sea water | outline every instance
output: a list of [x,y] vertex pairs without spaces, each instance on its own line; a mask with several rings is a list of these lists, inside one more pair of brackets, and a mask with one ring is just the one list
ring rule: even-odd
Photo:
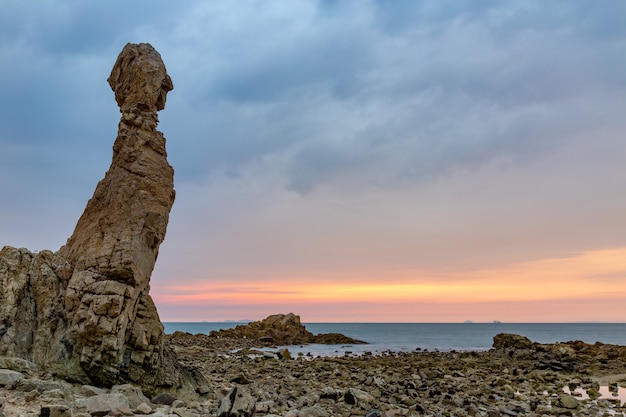
[[[292,354],[301,354],[317,356],[342,356],[347,353],[358,354],[369,352],[374,354],[386,352],[402,352],[419,350],[440,351],[483,351],[491,348],[494,336],[499,333],[511,333],[525,336],[534,342],[551,343],[578,340],[591,344],[598,342],[609,344],[626,345],[626,323],[303,323],[307,330],[315,334],[324,333],[339,333],[369,343],[362,345],[357,344],[347,345],[309,345],[288,347]],[[164,322],[166,334],[178,331],[207,334],[211,331],[232,328],[242,323],[229,322],[220,323],[208,322],[179,323]]]

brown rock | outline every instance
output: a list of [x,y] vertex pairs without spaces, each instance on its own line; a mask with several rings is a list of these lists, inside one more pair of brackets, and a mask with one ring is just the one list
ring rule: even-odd
[[285,345],[309,343],[313,340],[315,336],[307,330],[300,320],[300,317],[292,313],[271,315],[260,321],[252,322],[246,325],[239,325],[232,329],[226,329],[210,333],[215,337],[222,337],[241,338],[257,340],[265,344]]
[[252,322],[246,325],[239,325],[232,329],[225,329],[218,331],[214,331],[210,333],[211,337],[254,340],[264,345],[288,345],[313,343],[328,344],[360,344],[367,343],[336,333],[314,335],[302,324],[299,316],[292,313],[286,314],[278,314],[269,316],[263,320]]
[[529,349],[533,348],[533,344],[531,340],[524,336],[513,334],[501,333],[494,336],[493,341],[493,347],[497,349],[506,348],[525,349]]
[[163,133],[156,130],[158,110],[164,109],[167,92],[173,89],[173,84],[157,51],[150,44],[127,44],[119,56],[108,80],[122,113],[110,168],[95,190],[67,243],[56,253],[45,251],[38,253],[7,247],[0,252],[0,355],[20,357],[42,365],[49,370],[72,379],[107,386],[128,381],[147,387],[181,387],[184,378],[173,354],[164,344],[164,331],[155,306],[149,294],[149,281],[166,229],[175,194],[173,186],[173,168],[168,164]]

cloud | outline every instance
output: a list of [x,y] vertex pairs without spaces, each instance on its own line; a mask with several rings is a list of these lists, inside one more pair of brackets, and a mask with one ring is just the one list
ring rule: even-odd
[[64,242],[109,163],[120,113],[105,79],[125,42],[151,42],[161,54],[175,85],[158,125],[167,138],[170,163],[175,167],[178,193],[167,238],[155,274],[156,286],[168,277],[188,277],[192,281],[215,279],[311,279],[317,272],[348,271],[363,263],[373,274],[408,266],[436,269],[496,266],[624,244],[621,218],[626,202],[617,190],[624,189],[623,103],[626,87],[624,2],[607,1],[599,8],[582,1],[530,2],[350,1],[191,1],[174,5],[164,1],[85,3],[56,0],[35,5],[9,0],[0,5],[0,188],[0,236],[5,243],[34,248],[56,248]]
[[[199,38],[217,40],[199,56],[189,47],[175,53],[175,60],[193,66],[192,76],[176,83],[182,98],[174,119],[188,119],[188,126],[174,125],[169,130],[186,141],[179,146],[186,164],[178,171],[186,180],[223,171],[241,175],[247,164],[256,164],[260,159],[283,160],[282,170],[285,186],[299,193],[310,193],[318,184],[351,177],[354,187],[375,182],[387,185],[407,181],[420,181],[445,174],[458,167],[478,167],[498,157],[525,160],[564,145],[564,136],[616,120],[619,97],[614,88],[623,89],[624,74],[615,58],[625,42],[619,37],[589,38],[587,26],[577,26],[574,19],[583,14],[577,2],[560,14],[557,8],[546,10],[537,4],[518,6],[511,3],[492,3],[477,7],[470,3],[452,6],[369,3],[318,4],[304,2],[292,7],[263,7],[254,2],[226,11],[222,5],[199,5],[176,31],[176,44],[205,48],[210,44],[197,45]],[[402,16],[406,22],[390,33],[384,21],[394,22]],[[225,22],[217,25],[217,17],[227,15]],[[504,34],[511,22],[516,29]]]

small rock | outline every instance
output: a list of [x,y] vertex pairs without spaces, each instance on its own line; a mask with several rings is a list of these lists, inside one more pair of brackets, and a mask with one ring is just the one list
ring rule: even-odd
[[87,398],[86,407],[92,416],[103,416],[107,414],[112,410],[124,407],[129,407],[128,397],[127,399],[123,394],[118,393],[114,394],[102,394]]
[[[64,399],[66,395],[64,391],[60,389],[52,389],[54,390],[45,391],[41,394],[40,399],[49,403],[52,400],[60,400]],[[29,392],[31,393],[35,393],[39,394],[39,390],[34,390]]]
[[321,390],[320,397],[321,398],[325,398],[334,400],[338,400],[342,395],[342,393],[338,390],[334,388],[330,387],[325,387]]
[[233,406],[237,392],[237,387],[234,387],[220,400],[219,407],[216,413],[218,417],[228,417]]
[[138,413],[143,414],[150,414],[152,411],[152,409],[148,404],[144,403],[140,403],[135,409]]
[[111,393],[118,393],[122,394],[128,398],[130,408],[135,409],[142,403],[148,403],[149,399],[145,396],[141,389],[132,385],[128,384],[121,385],[116,385],[111,388]]
[[234,387],[221,399],[217,413],[217,417],[252,417],[255,411],[256,405],[256,400],[246,391],[238,387]]
[[211,390],[210,386],[205,384],[201,384],[203,385],[199,385],[196,389],[196,392],[201,395],[207,394],[212,391]]
[[376,377],[373,379],[373,383],[380,388],[386,387],[387,383],[384,378],[380,377]]
[[156,411],[151,414],[150,413],[150,417],[171,417],[176,415],[164,412],[163,409],[157,409]]
[[314,405],[314,406],[307,407],[303,407],[299,412],[298,416],[301,417],[329,417],[329,413],[318,405]]
[[344,395],[344,399],[347,404],[352,405],[357,405],[364,409],[369,408],[370,404],[374,401],[374,397],[366,392],[362,390],[355,388],[349,388]]
[[179,408],[186,407],[186,403],[184,401],[177,399],[170,405],[173,408]]
[[290,352],[287,348],[280,350],[277,354],[279,358],[279,359],[283,359],[287,360],[292,359],[292,356]]
[[0,369],[0,386],[10,386],[17,382],[18,382],[24,379],[24,375],[21,373],[16,371],[5,369]]
[[592,387],[587,390],[587,394],[589,397],[589,398],[593,400],[597,399],[602,396],[601,395],[598,390]]
[[250,384],[250,380],[242,373],[239,374],[230,379],[230,383],[231,382],[239,384]]
[[179,417],[198,417],[198,414],[197,414],[185,409],[177,408],[179,409],[174,409],[174,414]]
[[134,416],[135,414],[131,408],[127,407],[119,407],[109,413],[109,415],[113,415],[121,417],[124,416]]
[[570,395],[567,395],[560,398],[560,404],[563,408],[570,409],[576,409],[579,405],[579,401],[574,397]]
[[81,389],[82,393],[85,397],[92,397],[97,395],[106,394],[106,390],[104,389],[88,385],[83,385]]
[[152,399],[152,403],[160,405],[171,405],[176,399],[175,397],[168,393],[161,393],[156,396]]
[[233,405],[232,409],[230,410],[229,417],[252,417],[254,413],[256,404],[256,399],[249,394],[248,392],[240,390],[242,392],[238,392]]
[[269,413],[270,409],[274,405],[274,401],[273,400],[269,400],[267,401],[257,402],[255,407],[255,411],[256,413],[265,414]]

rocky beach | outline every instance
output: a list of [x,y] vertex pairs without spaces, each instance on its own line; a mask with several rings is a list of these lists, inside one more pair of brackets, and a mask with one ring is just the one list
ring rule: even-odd
[[[571,342],[539,345],[522,336],[506,334],[496,335],[492,350],[480,352],[393,352],[335,357],[292,356],[288,349],[273,346],[306,331],[303,326],[294,328],[291,315],[277,315],[232,332],[194,335],[180,332],[166,336],[166,342],[175,352],[182,366],[204,376],[206,383],[196,386],[196,392],[180,395],[164,392],[150,397],[134,384],[99,387],[58,379],[24,359],[0,357],[0,416],[40,416],[73,417],[102,416],[172,416],[185,417],[208,416],[222,417],[279,416],[299,417],[352,416],[474,416],[485,417],[510,416],[624,416],[626,384],[626,346]],[[284,325],[285,321],[292,323],[288,330]],[[253,338],[242,334],[262,336]]]

